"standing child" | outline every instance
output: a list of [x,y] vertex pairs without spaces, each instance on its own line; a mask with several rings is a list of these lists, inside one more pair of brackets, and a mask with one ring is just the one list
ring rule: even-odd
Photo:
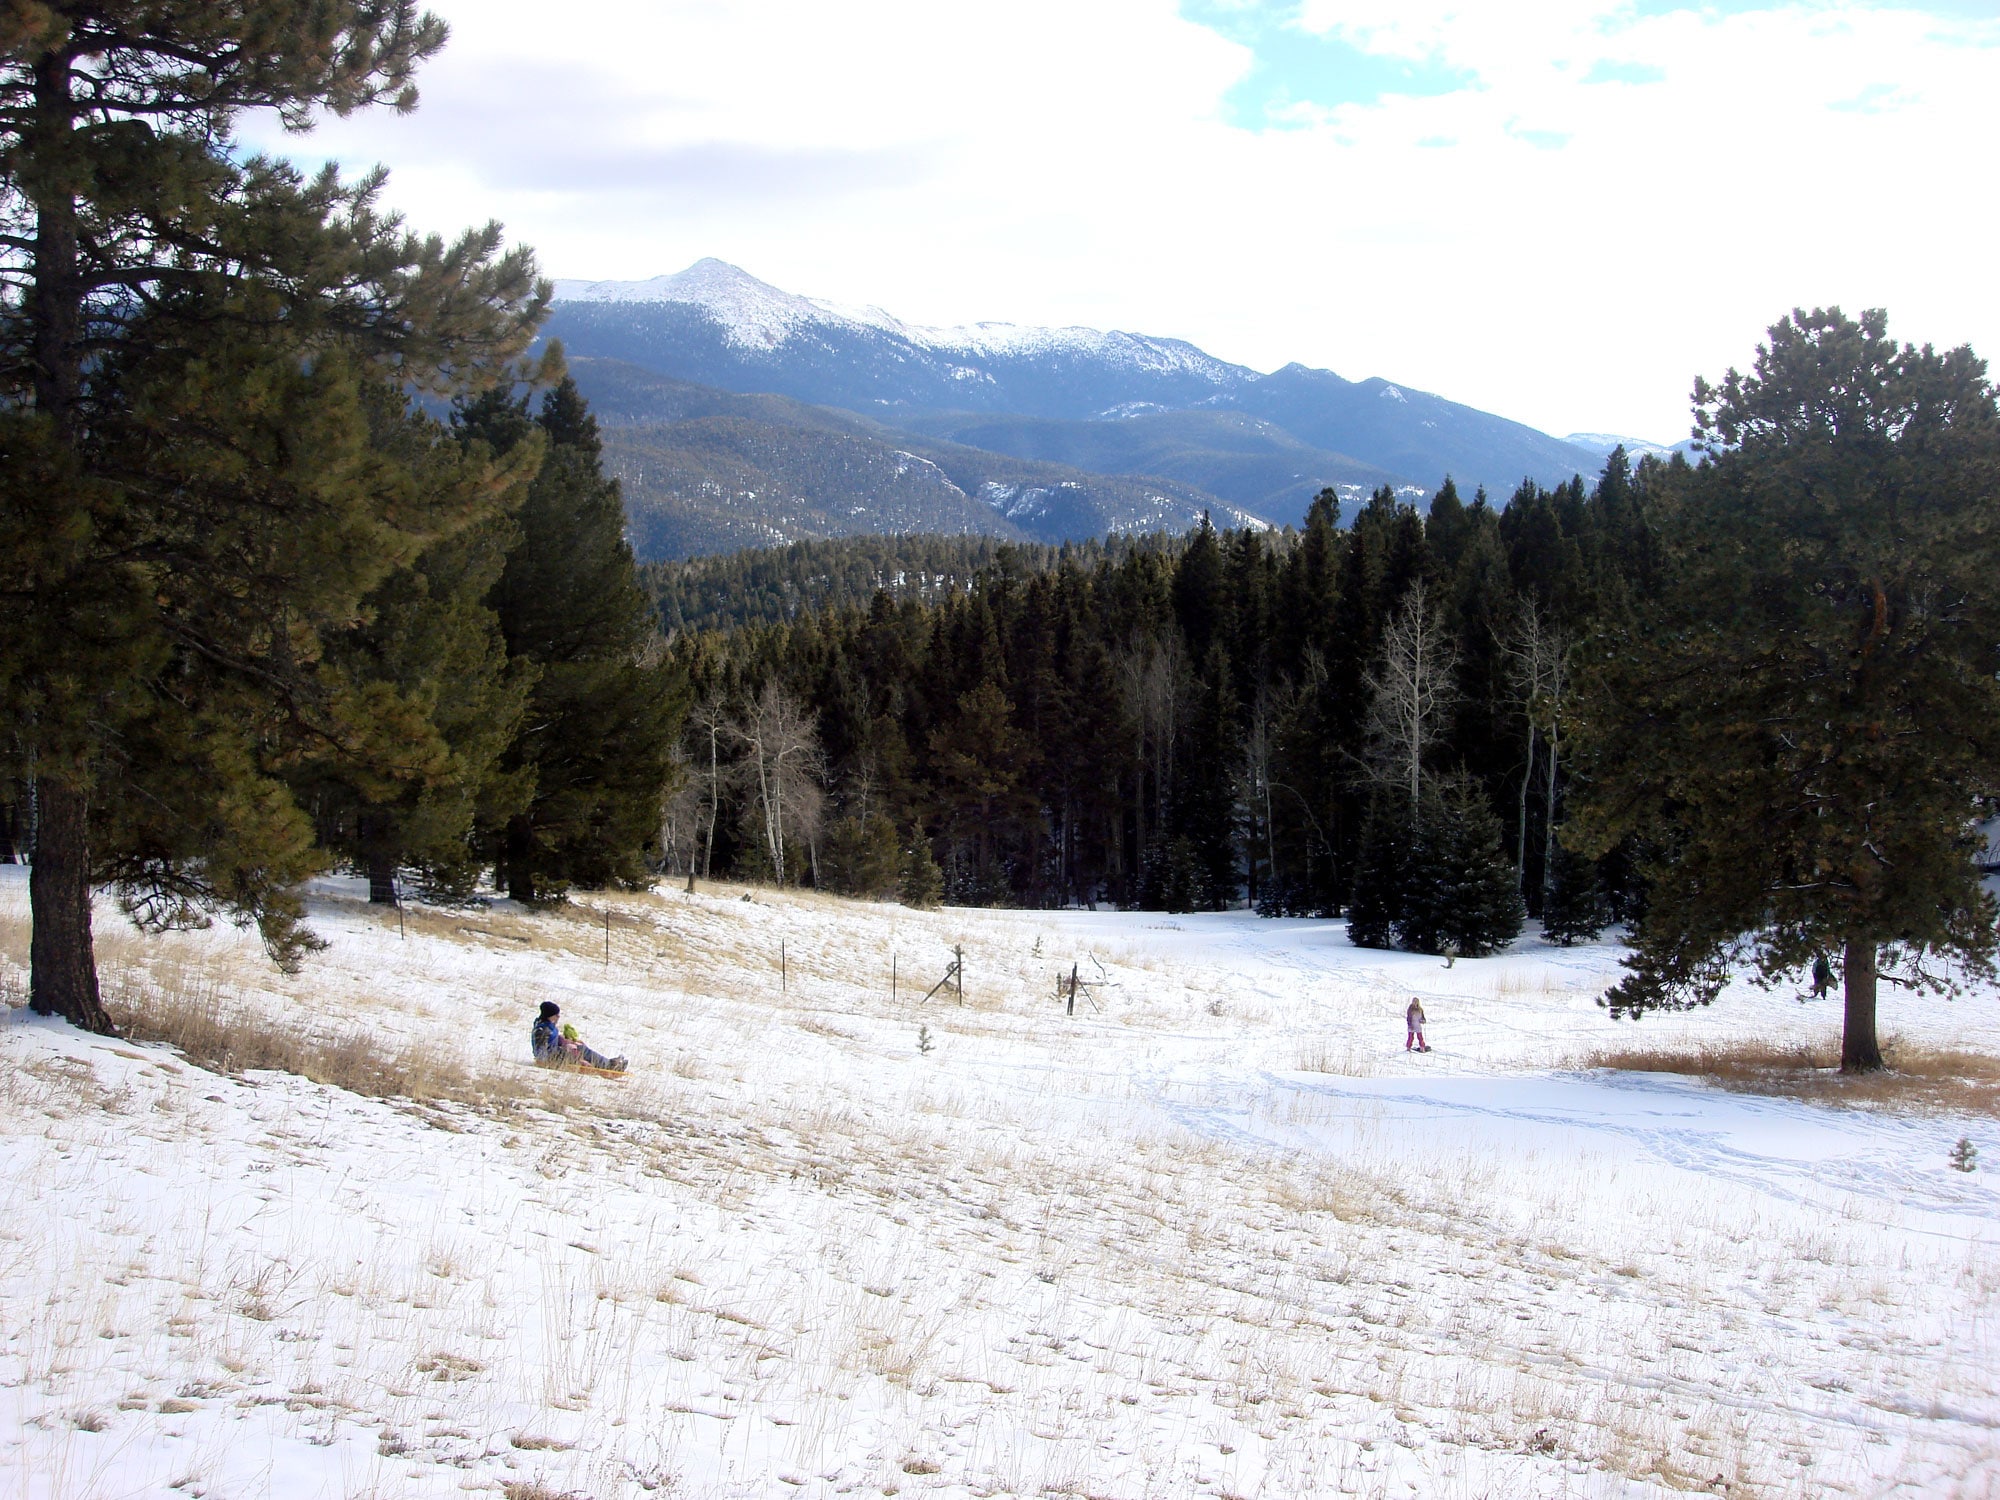
[[1425,1038],[1424,1029],[1426,1018],[1420,999],[1413,997],[1406,1011],[1407,1032],[1406,1041],[1406,1051],[1413,1050],[1423,1052],[1431,1051]]

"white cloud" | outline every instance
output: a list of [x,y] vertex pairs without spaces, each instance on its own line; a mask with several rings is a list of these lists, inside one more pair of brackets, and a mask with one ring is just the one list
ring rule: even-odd
[[1072,321],[1187,337],[1221,355],[1265,368],[1293,359],[1425,387],[1551,429],[1681,434],[1691,378],[1746,359],[1763,326],[1794,304],[1886,305],[1901,335],[2000,351],[2000,300],[1987,269],[1997,221],[1981,172],[2000,27],[1861,5],[1648,14],[1591,0],[1500,7],[1421,0],[1308,0],[1294,24],[1369,52],[1444,66],[1475,81],[1453,93],[1289,110],[1294,127],[1253,133],[1230,124],[1229,91],[1252,74],[1251,50],[1183,18],[1174,0],[1016,0],[1004,7],[949,1],[572,0],[553,29],[547,7],[514,0],[434,0],[456,35],[425,75],[419,114],[335,122],[293,148],[394,167],[392,197],[426,228],[500,218],[559,275],[640,278],[714,253],[794,291],[883,306],[913,321]]

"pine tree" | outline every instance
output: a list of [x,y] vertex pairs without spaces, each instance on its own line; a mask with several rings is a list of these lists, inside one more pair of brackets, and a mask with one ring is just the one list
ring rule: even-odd
[[888,895],[898,889],[902,860],[893,825],[882,812],[871,812],[864,817],[851,814],[836,820],[827,830],[820,859],[820,872],[826,888],[840,894],[874,899]]
[[[509,660],[497,615],[486,601],[519,534],[511,513],[528,474],[519,466],[491,474],[435,423],[417,413],[383,414],[378,445],[403,447],[429,468],[431,485],[513,479],[508,505],[432,545],[421,557],[385,580],[365,602],[363,623],[330,641],[325,662],[349,691],[368,697],[371,707],[357,735],[311,758],[289,778],[314,809],[322,845],[355,860],[368,875],[371,902],[394,902],[397,870],[414,863],[433,892],[461,893],[471,888],[480,863],[471,837],[476,822],[508,818],[524,805],[530,786],[521,771],[503,772],[499,760],[518,734],[535,669],[523,659]],[[515,454],[533,462],[539,453],[523,447]]]
[[904,905],[921,910],[933,910],[941,905],[944,892],[943,874],[931,852],[928,840],[919,833],[902,857],[897,886],[898,898]]
[[1402,872],[1399,907],[1392,924],[1398,945],[1413,951],[1476,957],[1495,952],[1518,936],[1524,918],[1516,871],[1501,851],[1501,827],[1478,783],[1464,772],[1439,778],[1426,794]]
[[653,619],[636,577],[617,484],[603,476],[597,426],[570,378],[563,378],[530,419],[526,400],[495,392],[462,408],[454,419],[464,441],[504,455],[525,444],[545,444],[545,453],[519,512],[520,541],[509,553],[491,597],[511,658],[529,664],[535,675],[523,728],[500,762],[530,788],[524,808],[487,828],[500,878],[516,900],[559,900],[572,885],[590,888],[642,880],[647,849],[657,834],[685,697],[680,674],[656,654]]
[[1192,871],[1184,905],[1168,909],[1224,909],[1237,893],[1239,880],[1235,847],[1235,774],[1240,756],[1228,659],[1220,643],[1211,644],[1191,702],[1171,802],[1171,823],[1177,844],[1185,844]]
[[1028,781],[1032,768],[1033,746],[1014,723],[1011,705],[997,681],[986,680],[957,698],[952,714],[929,736],[940,806],[952,836],[955,899],[993,900],[1001,882],[998,853],[1010,830],[1036,806]]
[[218,905],[258,921],[275,955],[288,962],[303,946],[293,885],[316,866],[308,822],[273,771],[299,735],[343,734],[338,699],[313,683],[321,636],[352,617],[359,598],[445,526],[368,443],[363,392],[378,369],[402,385],[478,384],[521,353],[546,304],[526,255],[500,256],[492,228],[451,245],[411,238],[374,208],[380,175],[351,185],[237,151],[230,128],[242,110],[265,109],[302,128],[317,109],[414,104],[413,69],[444,42],[443,25],[398,0],[269,0],[250,8],[177,0],[45,0],[0,14],[0,513],[0,590],[14,602],[0,656],[0,715],[16,728],[8,768],[35,775],[40,826],[32,880],[31,1003],[93,1029],[111,1029],[99,999],[91,934],[91,885],[111,880],[142,921],[196,923]]
[[1409,801],[1396,787],[1382,787],[1370,800],[1362,829],[1347,922],[1348,939],[1357,947],[1390,948],[1396,940],[1396,926],[1405,914],[1407,863],[1415,832]]
[[1547,889],[1542,918],[1543,937],[1562,947],[1595,940],[1609,921],[1596,863],[1557,841],[1552,867],[1552,877]]
[[1618,1014],[1709,1003],[1744,959],[1760,983],[1783,983],[1825,952],[1842,952],[1845,1001],[1842,1069],[1862,1072],[1884,1066],[1875,1030],[1878,974],[1885,961],[1920,989],[1951,987],[1920,961],[1936,954],[1989,974],[1996,940],[1994,907],[1969,857],[1972,811],[2000,786],[2000,683],[1995,676],[2000,600],[1992,586],[1993,518],[2000,499],[2000,413],[1982,363],[1965,347],[1943,353],[1893,342],[1878,310],[1853,321],[1835,310],[1796,313],[1773,327],[1751,373],[1697,386],[1697,418],[1711,457],[1699,470],[1670,471],[1651,498],[1663,584],[1632,624],[1611,634],[1597,655],[1586,722],[1591,772],[1579,823],[1586,851],[1601,854],[1629,835],[1649,836],[1657,850],[1629,974],[1609,999]]

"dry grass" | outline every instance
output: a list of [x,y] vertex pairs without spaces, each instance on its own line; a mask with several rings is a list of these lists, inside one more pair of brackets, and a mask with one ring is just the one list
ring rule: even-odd
[[136,1040],[167,1043],[198,1066],[230,1074],[264,1069],[285,1072],[366,1096],[493,1106],[529,1096],[529,1076],[500,1078],[476,1075],[456,1059],[437,1050],[407,1045],[385,1045],[380,1036],[353,1025],[328,1034],[283,1021],[232,999],[217,980],[176,967],[159,978],[127,971],[106,977],[106,1005],[124,1033]]
[[1352,1040],[1337,1041],[1326,1038],[1314,1038],[1305,1042],[1300,1049],[1297,1065],[1299,1071],[1353,1077],[1372,1076],[1372,1071]]
[[1908,1108],[2000,1117],[2000,1058],[1954,1049],[1928,1047],[1895,1037],[1882,1044],[1888,1071],[1846,1076],[1839,1072],[1839,1038],[1831,1036],[1816,1043],[1781,1044],[1757,1041],[1698,1042],[1669,1046],[1630,1045],[1595,1049],[1581,1060],[1586,1068],[1667,1073],[1701,1078],[1727,1089],[1841,1105]]

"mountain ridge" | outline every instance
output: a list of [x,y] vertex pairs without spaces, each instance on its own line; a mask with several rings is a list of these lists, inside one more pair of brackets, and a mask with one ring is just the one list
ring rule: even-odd
[[[690,387],[793,404],[733,412],[734,433],[676,428],[659,439],[621,438],[635,496],[692,494],[684,479],[707,485],[703,526],[674,529],[673,551],[864,530],[905,532],[925,526],[919,488],[893,451],[974,480],[934,489],[934,530],[984,529],[996,519],[1033,540],[1078,539],[1147,524],[1182,525],[1209,509],[1220,523],[1297,525],[1318,491],[1330,486],[1351,502],[1383,484],[1420,503],[1449,476],[1466,495],[1483,487],[1499,505],[1526,479],[1549,486],[1601,470],[1604,452],[1379,376],[1356,381],[1296,361],[1265,373],[1218,359],[1184,340],[1080,327],[1046,328],[991,322],[937,328],[905,322],[885,310],[799,296],[710,257],[679,272],[638,281],[561,280],[546,331],[573,355],[585,393],[605,420],[635,428],[685,423]],[[812,440],[845,448],[841,462],[804,451]],[[775,473],[743,457],[750,447],[782,458]],[[771,478],[798,504],[771,509]],[[741,422],[769,424],[754,439]]]
[[1503,494],[1525,477],[1552,484],[1601,466],[1601,455],[1513,421],[1380,376],[1357,381],[1295,361],[1266,374],[1219,359],[1183,340],[1078,327],[1051,329],[996,322],[933,328],[905,322],[878,308],[854,308],[785,291],[711,257],[677,273],[642,281],[559,281],[549,332],[577,352],[618,358],[689,381],[738,391],[761,390],[880,417],[947,412],[999,412],[1060,420],[1111,420],[1134,406],[1175,410],[1223,406],[1273,421],[1307,443],[1391,472],[1428,492],[1450,471],[1464,489],[1481,483]]

